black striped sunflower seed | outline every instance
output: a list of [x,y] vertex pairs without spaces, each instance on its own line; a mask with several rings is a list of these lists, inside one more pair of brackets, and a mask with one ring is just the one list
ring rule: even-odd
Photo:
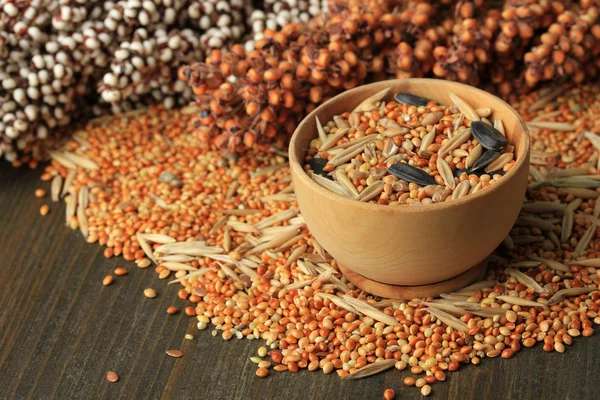
[[479,170],[475,171],[471,170],[462,169],[454,171],[454,176],[458,178],[464,173],[468,175],[475,175],[479,177],[486,174],[492,176],[496,174],[504,176],[506,172],[502,170],[494,171],[490,173],[485,172],[484,170]]
[[502,151],[508,143],[507,139],[496,129],[492,126],[484,122],[480,121],[473,121],[471,124],[472,133],[475,139],[477,139],[485,149],[490,150],[498,151]]
[[328,164],[327,160],[322,159],[313,157],[308,163],[314,173],[315,173],[329,179],[333,179],[328,175],[328,172],[323,171],[323,168]]
[[420,106],[424,106],[428,104],[430,100],[426,98],[415,95],[404,93],[395,93],[394,98],[398,103],[402,104],[406,104],[413,105],[418,107]]
[[398,162],[391,165],[388,169],[388,171],[398,178],[410,183],[414,183],[420,186],[435,185],[436,183],[435,179],[422,169],[412,166],[406,163]]
[[486,150],[480,157],[473,165],[471,169],[471,171],[477,171],[482,170],[499,157],[502,154],[497,151],[490,150]]

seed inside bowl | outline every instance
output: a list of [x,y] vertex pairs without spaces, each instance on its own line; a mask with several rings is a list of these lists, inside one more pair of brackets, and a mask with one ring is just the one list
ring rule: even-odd
[[515,164],[514,148],[504,135],[502,120],[494,119],[493,111],[484,104],[470,104],[455,94],[449,94],[454,104],[448,106],[440,105],[436,101],[406,93],[396,93],[388,103],[384,99],[389,96],[387,89],[365,100],[353,110],[333,117],[331,121],[324,124],[317,120],[318,131],[311,142],[304,168],[314,181],[326,189],[355,200],[386,205],[409,205],[430,204],[455,200],[482,190],[498,182]]

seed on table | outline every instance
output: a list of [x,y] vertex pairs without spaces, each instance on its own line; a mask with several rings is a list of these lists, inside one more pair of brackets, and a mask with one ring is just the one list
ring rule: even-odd
[[159,279],[165,279],[170,276],[171,271],[167,269],[163,269],[159,274]]
[[48,214],[50,210],[48,205],[42,205],[39,211],[41,216],[44,216]]
[[424,385],[421,389],[421,395],[426,397],[430,395],[432,391],[431,386],[427,385]]
[[424,378],[420,378],[415,381],[415,385],[417,388],[421,388],[425,386],[427,382],[426,382]]
[[401,360],[397,362],[396,361],[395,368],[401,371],[407,368],[407,363]]
[[113,383],[118,381],[119,379],[119,377],[116,373],[112,371],[108,371],[106,377],[106,378],[108,381]]
[[260,357],[265,357],[267,354],[267,349],[264,347],[260,347],[257,352]]
[[185,337],[185,339],[189,340],[193,340],[194,338],[194,336],[190,334],[187,334],[183,337]]
[[35,197],[40,198],[40,199],[46,196],[46,191],[43,189],[39,188],[35,190]]
[[194,307],[186,307],[184,310],[185,314],[188,316],[194,316],[196,315],[196,311]]
[[501,354],[501,358],[508,359],[513,357],[514,353],[510,348],[506,348],[508,349],[503,350]]
[[403,381],[404,384],[408,386],[414,386],[415,384],[415,380],[414,378],[409,376],[410,377],[406,377]]
[[385,400],[391,400],[395,399],[395,393],[393,389],[386,389],[384,392],[383,396]]
[[554,344],[554,349],[559,353],[564,353],[565,351],[565,347],[562,343],[556,342]]
[[169,308],[168,306],[167,312],[168,314],[173,315],[177,314],[179,311],[179,309],[177,307],[171,306]]
[[148,298],[154,298],[158,295],[157,294],[155,290],[151,288],[148,288],[144,290],[144,295]]
[[257,369],[256,374],[259,378],[265,378],[268,374],[269,373],[267,368],[262,367]]
[[102,282],[103,285],[106,286],[107,286],[113,283],[114,279],[112,275],[108,275],[106,276],[105,276]]
[[183,352],[179,350],[167,350],[166,353],[168,355],[171,357],[175,358],[179,358],[183,356]]
[[125,268],[121,267],[117,268],[114,270],[115,275],[122,276],[127,274],[128,272]]

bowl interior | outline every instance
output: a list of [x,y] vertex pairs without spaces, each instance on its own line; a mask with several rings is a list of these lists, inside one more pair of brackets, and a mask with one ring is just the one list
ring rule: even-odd
[[[298,126],[291,140],[289,149],[290,165],[295,174],[297,179],[301,179],[313,189],[318,191],[326,196],[334,196],[337,200],[359,208],[378,208],[385,212],[423,212],[457,206],[471,200],[475,197],[490,195],[495,191],[500,190],[511,177],[515,175],[517,169],[522,168],[529,154],[529,138],[525,123],[514,109],[500,99],[482,90],[459,83],[433,79],[405,79],[384,81],[362,86],[345,92],[329,100],[310,113]],[[504,125],[506,137],[515,148],[516,162],[512,169],[496,184],[478,192],[453,201],[415,207],[391,207],[377,204],[360,202],[344,198],[323,188],[313,181],[303,170],[304,158],[310,146],[311,140],[317,137],[315,116],[324,124],[336,115],[350,111],[368,97],[388,87],[391,89],[385,100],[389,101],[395,93],[401,92],[419,95],[436,101],[441,104],[448,106],[453,104],[448,93],[455,93],[468,103],[474,108],[483,108],[488,107],[492,109],[492,117],[501,119]]]

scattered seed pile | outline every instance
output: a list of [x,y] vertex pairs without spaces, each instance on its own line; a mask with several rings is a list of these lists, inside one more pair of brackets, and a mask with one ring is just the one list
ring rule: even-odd
[[[208,329],[225,340],[247,338],[265,341],[251,361],[257,364],[257,376],[266,377],[273,371],[317,370],[351,380],[394,368],[411,371],[403,383],[420,388],[423,395],[430,395],[433,385],[446,379],[447,373],[467,364],[478,364],[485,358],[511,358],[524,347],[542,346],[545,351],[565,352],[577,337],[594,335],[593,323],[600,324],[600,238],[598,232],[600,209],[600,176],[597,165],[599,151],[597,115],[600,107],[600,85],[581,88],[562,87],[534,92],[515,104],[532,129],[532,164],[529,188],[517,223],[491,260],[485,279],[459,291],[434,298],[400,301],[373,297],[347,282],[337,265],[307,230],[296,204],[285,154],[275,147],[255,146],[242,156],[201,149],[202,137],[195,131],[192,108],[168,111],[158,108],[88,124],[57,152],[41,179],[50,182],[51,199],[67,201],[66,222],[72,229],[80,229],[87,241],[105,246],[105,257],[122,256],[144,269],[154,264],[159,278],[181,286],[178,297],[189,302],[183,313],[197,319],[198,330]],[[153,298],[158,292],[150,288],[138,295]],[[180,310],[173,305],[166,312],[176,315]],[[170,349],[168,355],[182,356]]]
[[[265,1],[265,11],[255,10],[253,2],[241,0],[40,0],[24,1],[0,0],[0,139],[0,156],[12,162],[18,159],[18,153],[26,154],[24,161],[41,159],[43,146],[52,148],[52,136],[75,119],[109,113],[128,111],[152,103],[162,102],[167,108],[188,103],[193,99],[192,89],[177,79],[176,69],[181,65],[201,60],[213,49],[226,49],[251,37],[259,38],[266,25],[275,28],[292,21],[307,21],[309,15],[314,15],[326,9],[326,3],[301,1]],[[253,42],[248,41],[247,48],[252,50]]]
[[287,24],[281,30],[267,29],[252,51],[236,48],[228,52],[214,52],[205,62],[197,63],[183,69],[181,75],[191,86],[198,97],[200,130],[217,146],[234,150],[252,146],[258,141],[268,143],[285,142],[298,122],[317,105],[346,89],[388,77],[401,78],[431,76],[484,86],[506,98],[517,91],[521,93],[543,81],[568,80],[580,82],[597,74],[600,49],[600,25],[598,21],[598,0],[585,0],[568,2],[520,0],[493,1],[489,0],[427,2],[415,0],[376,0],[364,1],[330,1],[330,14],[317,16],[306,23]]
[[311,141],[304,169],[316,183],[327,189],[350,199],[387,205],[415,204],[430,204],[454,200],[479,191],[497,182],[514,164],[514,150],[503,134],[504,130],[502,120],[494,119],[493,124],[487,119],[494,111],[488,108],[475,109],[454,93],[449,94],[455,105],[446,107],[423,97],[402,93],[395,94],[392,101],[385,101],[390,89],[385,89],[360,103],[353,111],[334,116],[324,127],[317,117],[316,124],[318,136]]

